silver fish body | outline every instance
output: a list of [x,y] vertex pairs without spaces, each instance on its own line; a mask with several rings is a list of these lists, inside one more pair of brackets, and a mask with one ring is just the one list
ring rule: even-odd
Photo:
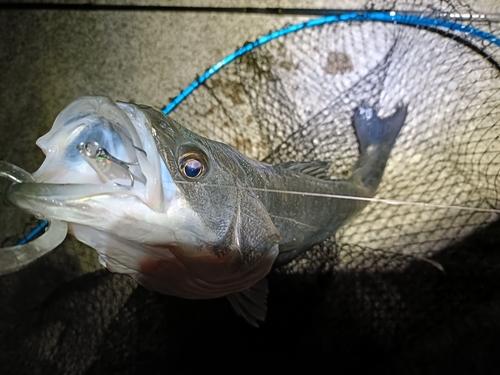
[[76,238],[97,250],[102,263],[111,271],[127,274],[149,289],[163,293],[188,298],[211,298],[227,296],[237,312],[253,324],[265,318],[267,288],[265,278],[272,266],[285,264],[312,246],[332,236],[336,230],[359,212],[367,204],[362,201],[324,198],[312,195],[288,194],[282,191],[370,197],[374,195],[392,148],[406,117],[406,107],[401,107],[389,118],[381,120],[369,106],[356,109],[353,119],[360,143],[361,155],[350,178],[343,180],[328,179],[329,162],[302,162],[271,165],[252,160],[228,145],[210,140],[193,133],[162,113],[150,107],[125,103],[116,103],[106,97],[83,97],[70,104],[57,118],[51,130],[37,142],[46,155],[46,159],[34,176],[37,183],[13,184],[7,193],[11,202],[34,214],[68,222],[69,230]]

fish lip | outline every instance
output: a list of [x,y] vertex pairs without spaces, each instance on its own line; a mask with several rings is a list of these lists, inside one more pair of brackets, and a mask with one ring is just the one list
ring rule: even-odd
[[[148,116],[136,105],[125,103],[117,103],[108,97],[102,96],[80,97],[67,106],[57,117],[51,130],[36,142],[47,156],[44,162],[33,175],[37,182],[51,184],[73,184],[83,187],[88,182],[99,185],[113,184],[122,185],[130,184],[129,188],[146,204],[156,211],[164,207],[164,201],[161,158]],[[121,148],[128,157],[123,158],[109,150],[104,150],[109,154],[110,158],[123,173],[121,177],[131,179],[129,184],[126,179],[119,182],[108,181],[85,159],[81,150],[73,152],[81,154],[81,160],[75,159],[77,163],[81,163],[90,175],[89,179],[82,178],[76,173],[70,174],[71,167],[53,168],[64,164],[68,150],[75,145],[70,142],[77,142],[80,133],[84,135],[83,141],[97,141],[92,138],[94,134],[115,145],[117,138],[120,142],[116,147]],[[112,193],[115,189],[109,189],[107,193]],[[137,184],[142,179],[143,184]]]
[[[22,190],[23,196],[34,199],[45,199],[49,197],[55,201],[63,201],[57,198],[60,196],[70,196],[69,200],[87,198],[104,195],[117,193],[121,193],[130,195],[134,195],[132,191],[126,187],[118,185],[104,184],[100,185],[96,184],[60,184],[31,182],[12,183],[7,190],[8,194],[6,194],[8,199],[14,194],[18,194]],[[86,192],[79,192],[84,188]]]
[[76,224],[88,225],[106,230],[113,227],[115,221],[127,216],[127,210],[115,204],[115,198],[123,199],[127,198],[137,202],[138,196],[130,189],[114,185],[80,184],[52,184],[31,182],[11,184],[5,193],[8,201],[18,207],[48,221],[53,219]]
[[[101,185],[93,184],[60,184],[29,182],[21,182],[10,185],[6,192],[6,197],[9,202],[19,207],[35,214],[52,218],[58,216],[47,215],[47,211],[51,211],[51,207],[58,207],[72,205],[76,203],[82,205],[87,201],[91,199],[113,195],[119,193],[134,196],[133,192],[129,189],[122,186],[106,184]],[[58,219],[65,220],[62,217]]]

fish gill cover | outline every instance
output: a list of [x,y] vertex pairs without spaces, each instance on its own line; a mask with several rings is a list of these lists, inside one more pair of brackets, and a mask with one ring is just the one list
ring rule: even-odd
[[[313,370],[327,367],[331,373],[354,373],[365,369],[377,373],[491,373],[499,348],[500,227],[497,213],[415,205],[395,205],[373,202],[331,239],[270,274],[268,321],[257,331],[235,317],[226,301],[189,301],[158,295],[136,287],[127,278],[100,270],[95,260],[72,240],[67,240],[65,256],[46,258],[43,265],[1,279],[0,356],[7,373],[74,374],[148,373],[188,373],[215,367],[224,372],[248,373],[271,368],[281,371]],[[483,209],[499,209],[500,175],[500,49],[489,42],[459,31],[374,22],[345,22],[307,28],[272,41],[248,53],[222,69],[183,101],[170,115],[196,133],[229,144],[253,158],[271,163],[292,161],[331,160],[330,178],[348,177],[359,153],[352,121],[353,109],[364,103],[375,107],[381,117],[389,116],[400,103],[408,104],[408,118],[392,152],[376,198]],[[366,7],[419,12],[430,18],[446,14],[474,14],[463,2],[379,1]],[[18,297],[38,279],[58,287],[54,293],[26,301]],[[500,24],[482,19],[458,20],[500,37]],[[57,275],[52,281],[44,279],[49,269]]]

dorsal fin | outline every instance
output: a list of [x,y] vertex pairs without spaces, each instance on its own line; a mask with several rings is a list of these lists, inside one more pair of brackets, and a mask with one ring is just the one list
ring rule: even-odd
[[303,174],[313,177],[326,180],[330,180],[331,179],[329,175],[330,163],[325,161],[311,161],[307,162],[287,162],[281,163],[275,166],[275,167],[297,172]]
[[268,286],[266,277],[263,278],[251,287],[242,291],[228,295],[227,297],[231,305],[237,314],[241,316],[254,327],[258,327],[258,321],[264,321],[267,313],[267,304]]

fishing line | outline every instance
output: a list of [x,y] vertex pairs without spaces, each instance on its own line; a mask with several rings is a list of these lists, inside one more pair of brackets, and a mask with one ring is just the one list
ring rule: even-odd
[[[477,212],[483,212],[500,214],[500,209],[468,207],[469,206],[451,205],[437,204],[420,202],[408,201],[380,198],[374,198],[351,196],[322,193],[315,193],[298,191],[245,187],[238,187],[234,185],[202,184],[204,186],[234,188],[257,191],[286,194],[305,196],[312,196],[324,198],[363,201],[393,205],[399,205],[416,206],[429,209],[437,208],[438,209],[448,209]],[[48,227],[48,222],[43,221],[37,226],[31,232],[17,243],[16,246],[24,245],[29,242],[41,233]],[[176,183],[191,184],[193,182],[184,181],[179,181]]]
[[[224,67],[243,55],[273,40],[298,31],[304,29],[333,23],[355,21],[374,21],[399,24],[423,28],[454,39],[470,48],[490,62],[499,71],[500,65],[490,56],[469,41],[455,34],[445,34],[449,31],[456,31],[493,44],[500,47],[500,38],[474,27],[461,24],[452,20],[487,20],[488,16],[477,14],[441,13],[438,18],[423,17],[422,13],[410,12],[380,11],[340,11],[335,14],[331,13],[326,16],[290,26],[270,33],[250,43],[246,44],[211,67],[194,81],[167,105],[161,110],[165,114],[169,114],[196,89]],[[258,191],[339,199],[344,199],[382,203],[393,205],[409,205],[429,208],[450,209],[480,212],[500,213],[500,209],[477,208],[457,205],[447,205],[419,202],[403,201],[390,199],[347,196],[340,195],[294,191],[262,189],[250,187],[246,188]],[[493,16],[489,21],[498,19]],[[225,186],[231,188],[235,186]]]
[[[277,193],[295,195],[320,197],[325,198],[364,201],[378,203],[383,203],[391,205],[404,205],[419,206],[425,208],[452,209],[479,212],[500,213],[500,209],[486,208],[481,208],[457,205],[434,204],[432,203],[419,202],[380,198],[374,198],[355,196],[343,195],[324,193],[316,193],[300,191],[288,190],[272,189],[229,185],[211,184],[201,183],[199,185],[222,188],[233,188],[245,190],[259,191],[269,193]],[[177,181],[174,183],[193,184],[193,182],[185,181]]]
[[[225,185],[200,183],[200,185],[205,186],[223,188],[234,188],[246,190],[259,191],[269,193],[275,193],[295,195],[306,196],[311,196],[323,198],[362,201],[387,204],[391,205],[410,206],[415,206],[430,209],[449,209],[474,212],[483,212],[500,214],[500,209],[471,207],[467,206],[438,204],[421,202],[394,200],[396,199],[374,198],[323,193],[317,193],[289,190],[270,189],[251,187],[244,187],[233,185]],[[34,239],[46,229],[48,225],[47,221],[42,221],[38,226],[33,229],[30,233],[18,242],[16,246],[24,245]],[[177,181],[174,183],[189,184],[193,184],[193,182],[183,181]]]

